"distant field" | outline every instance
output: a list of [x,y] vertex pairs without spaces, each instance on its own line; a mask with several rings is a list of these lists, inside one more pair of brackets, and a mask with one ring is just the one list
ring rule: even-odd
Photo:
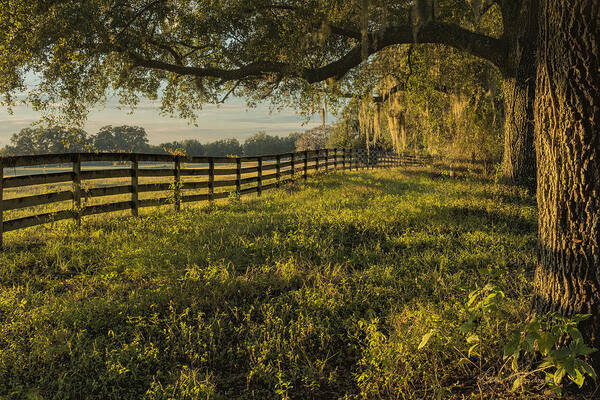
[[[501,350],[507,339],[507,329],[527,313],[536,238],[536,213],[533,198],[489,183],[443,177],[424,170],[382,170],[332,174],[252,198],[224,200],[214,205],[187,206],[177,214],[169,208],[147,210],[140,219],[106,215],[85,220],[80,230],[71,221],[51,228],[39,227],[7,235],[8,250],[0,254],[0,396],[12,398],[179,399],[273,399],[390,398],[415,399],[482,398],[552,398],[548,393],[510,392]],[[469,292],[492,282],[506,292],[503,323],[492,321],[481,328],[481,355],[466,356],[470,346],[460,329]],[[434,332],[427,345],[418,350],[424,334]]]

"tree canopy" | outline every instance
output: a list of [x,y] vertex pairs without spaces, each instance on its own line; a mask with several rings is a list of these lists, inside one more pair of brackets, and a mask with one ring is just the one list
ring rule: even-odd
[[[6,104],[12,104],[17,93],[24,92],[37,109],[63,112],[65,117],[76,119],[84,115],[87,108],[104,100],[107,93],[117,93],[124,104],[135,105],[140,96],[163,99],[163,111],[189,117],[205,102],[217,103],[232,94],[248,97],[253,102],[269,97],[271,101],[299,104],[300,95],[315,89],[309,85],[329,80],[329,91],[353,91],[356,86],[354,70],[372,55],[394,45],[410,43],[440,43],[464,50],[490,61],[501,68],[505,67],[506,45],[497,30],[490,30],[482,20],[499,17],[499,9],[489,2],[440,1],[435,11],[431,1],[419,1],[416,9],[411,1],[356,0],[348,1],[288,0],[238,0],[230,1],[120,0],[108,2],[103,0],[36,0],[14,3],[0,11],[0,48],[5,55],[0,62],[0,88]],[[38,83],[27,88],[26,79],[29,73],[40,79]]]

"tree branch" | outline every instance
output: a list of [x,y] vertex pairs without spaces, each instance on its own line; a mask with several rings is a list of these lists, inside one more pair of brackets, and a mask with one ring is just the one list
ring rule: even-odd
[[152,2],[141,8],[124,26],[116,35],[115,37],[118,38],[126,31],[130,28],[132,24],[146,12],[156,5],[164,1],[165,0],[156,0]]
[[[256,61],[235,69],[230,69],[214,67],[201,67],[177,65],[158,60],[146,59],[134,52],[128,52],[135,66],[166,71],[181,75],[190,75],[198,77],[213,77],[220,78],[225,81],[238,80],[246,78],[259,78],[271,73],[276,73],[303,79],[309,83],[321,82],[330,78],[340,79],[349,71],[362,63],[363,58],[361,45],[357,45],[337,60],[317,68],[298,68],[292,64],[274,61]],[[503,69],[507,56],[507,46],[503,40],[494,38],[467,30],[457,25],[438,21],[432,21],[420,28],[416,35],[413,34],[413,27],[409,25],[403,26],[390,27],[381,32],[372,33],[369,41],[370,45],[366,53],[370,56],[387,47],[394,45],[416,43],[431,43],[444,44],[466,52],[489,61]]]

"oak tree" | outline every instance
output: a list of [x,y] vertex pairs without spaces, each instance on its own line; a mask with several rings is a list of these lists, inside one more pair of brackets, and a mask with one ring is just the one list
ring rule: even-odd
[[[555,311],[565,315],[591,314],[591,318],[583,322],[582,331],[586,340],[595,348],[600,348],[600,0],[542,0],[540,10],[539,54],[537,64],[537,88],[535,109],[536,143],[537,148],[539,229],[538,240],[539,259],[535,276],[536,304],[540,311]],[[600,371],[600,351],[592,354],[595,370]]]
[[[232,94],[247,97],[252,102],[267,98],[279,104],[303,104],[312,84],[336,81],[336,87],[353,89],[354,72],[371,56],[393,46],[414,43],[436,43],[450,46],[489,61],[501,71],[504,81],[506,117],[505,129],[504,174],[509,181],[520,182],[530,180],[535,169],[533,146],[533,114],[535,35],[535,0],[438,0],[351,0],[232,0],[228,2],[159,0],[34,0],[26,2],[10,2],[0,9],[0,82],[5,104],[13,104],[17,93],[27,92],[27,100],[40,111],[57,109],[69,118],[77,119],[90,107],[104,100],[108,92],[117,93],[124,104],[135,105],[140,97],[162,98],[163,111],[189,117],[205,102],[220,102]],[[476,21],[490,11],[501,14],[502,33],[498,35],[483,32],[476,25],[468,27],[463,23],[464,15],[471,14]],[[28,88],[25,76],[37,76],[40,83]]]

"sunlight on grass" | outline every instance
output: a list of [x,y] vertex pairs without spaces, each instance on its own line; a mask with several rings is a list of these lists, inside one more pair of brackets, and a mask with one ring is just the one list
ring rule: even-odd
[[[0,395],[37,398],[76,398],[84,393],[91,398],[180,399],[205,398],[447,398],[478,390],[473,387],[474,377],[502,364],[502,343],[506,341],[506,325],[488,326],[479,335],[486,338],[480,357],[466,355],[469,347],[460,331],[469,292],[492,282],[507,294],[507,326],[527,312],[536,237],[536,211],[532,198],[484,183],[438,177],[419,171],[380,170],[328,175],[308,183],[300,190],[281,189],[262,197],[225,202],[212,207],[185,208],[182,212],[155,211],[138,219],[111,217],[89,219],[78,230],[70,223],[58,224],[53,232],[43,227],[6,237],[9,249],[0,255],[0,317]],[[421,350],[417,349],[424,335],[432,329],[437,332]]]

